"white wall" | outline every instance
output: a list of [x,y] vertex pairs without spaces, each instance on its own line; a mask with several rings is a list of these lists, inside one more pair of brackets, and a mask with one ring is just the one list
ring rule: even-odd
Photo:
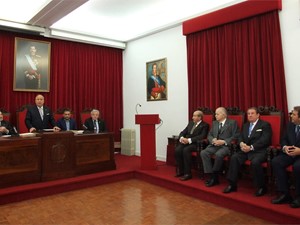
[[[132,128],[136,129],[136,134],[137,140],[136,144],[138,156],[140,153],[140,140],[139,125],[135,125],[135,107],[138,102],[143,106],[138,107],[139,114],[158,114],[164,123],[156,130],[156,150],[158,159],[165,159],[166,155],[167,137],[179,134],[180,130],[186,126],[188,120],[187,73],[186,42],[185,38],[182,34],[181,26],[180,26],[134,41],[130,42],[124,52],[123,63],[123,75],[124,115],[124,128]],[[168,96],[168,100],[162,101],[147,101],[146,97],[146,63],[160,58],[167,58],[167,68],[168,78],[167,82]]]
[[285,71],[287,92],[288,103],[288,107],[289,111],[294,107],[292,106],[300,105],[300,100],[298,96],[298,91],[300,88],[300,0],[282,0],[283,4],[283,8],[280,14],[280,18],[282,37],[283,50]]
[[[136,103],[140,103],[142,107],[138,109],[139,114],[159,114],[164,123],[157,131],[156,138],[156,144],[157,158],[165,161],[166,155],[167,137],[178,134],[186,125],[190,116],[188,112],[187,58],[186,53],[186,43],[185,36],[182,35],[182,27],[179,26],[174,28],[137,40],[128,43],[127,49],[124,51],[123,70],[124,120],[124,128],[133,128],[137,130],[136,155],[140,154],[140,139],[139,127],[134,120]],[[283,0],[283,9],[280,14],[285,70],[289,111],[296,105],[300,105],[300,99],[298,99],[297,92],[300,87],[300,6],[299,0]],[[146,62],[155,60],[167,57],[168,84],[168,101],[146,102]]]

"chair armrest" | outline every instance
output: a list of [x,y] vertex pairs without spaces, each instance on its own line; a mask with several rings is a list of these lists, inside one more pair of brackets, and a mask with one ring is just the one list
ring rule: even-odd
[[197,143],[197,152],[199,152],[200,153],[203,149],[207,148],[206,147],[209,143],[208,139],[201,139],[203,140],[198,140]]

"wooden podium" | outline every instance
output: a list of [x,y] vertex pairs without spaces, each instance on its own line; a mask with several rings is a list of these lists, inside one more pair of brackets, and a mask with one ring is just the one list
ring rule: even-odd
[[136,124],[140,124],[140,139],[141,161],[141,169],[146,170],[153,170],[157,169],[156,160],[156,142],[155,125],[160,123],[159,115],[157,114],[144,114],[142,115],[135,115],[135,122]]

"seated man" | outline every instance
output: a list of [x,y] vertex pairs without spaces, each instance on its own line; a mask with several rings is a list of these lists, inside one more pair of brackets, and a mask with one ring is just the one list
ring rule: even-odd
[[[293,110],[291,116],[291,121],[288,125],[284,136],[281,142],[282,150],[277,157],[273,158],[272,163],[273,172],[275,176],[276,180],[277,190],[280,194],[278,197],[272,200],[272,204],[277,204],[290,203],[290,207],[295,208],[300,208],[300,106],[296,106]],[[293,167],[293,173],[295,184],[295,199],[293,200],[291,194],[290,196],[288,181],[288,175],[285,169],[292,164]]]
[[75,119],[71,118],[71,110],[69,109],[65,109],[63,113],[63,117],[61,118],[57,121],[57,125],[61,130],[66,131],[73,130],[77,130],[77,125]]
[[[210,174],[210,179],[206,181],[206,186],[209,187],[219,184],[218,174],[221,170],[223,165],[223,161],[224,157],[230,154],[230,150],[229,147],[233,139],[237,138],[239,133],[238,130],[237,121],[227,118],[227,111],[224,107],[220,107],[216,109],[215,114],[216,119],[213,123],[212,127],[208,135],[209,144],[207,148],[201,151],[201,156],[205,175],[206,174]],[[211,155],[215,155],[214,165],[212,165]]]
[[97,133],[106,132],[106,126],[104,120],[102,120],[100,115],[100,111],[96,109],[93,109],[91,112],[91,117],[87,119],[86,120],[83,126],[85,130],[85,132],[90,132]]
[[17,135],[17,131],[15,129],[10,123],[10,122],[3,120],[4,116],[3,118],[3,114],[0,110],[0,136],[3,135]]
[[203,116],[203,112],[198,110],[193,113],[193,118],[186,127],[179,135],[179,143],[175,150],[175,156],[178,169],[177,173],[174,177],[180,177],[180,180],[184,181],[192,178],[191,169],[191,158],[192,160],[191,152],[196,151],[196,147],[197,141],[204,139],[207,135],[208,131],[208,124],[202,120]]
[[267,147],[271,144],[272,132],[271,125],[267,122],[259,119],[260,114],[258,112],[257,108],[252,107],[247,110],[247,114],[248,122],[243,125],[242,131],[239,137],[239,142],[240,150],[231,157],[229,169],[227,175],[227,179],[229,182],[229,186],[224,189],[223,193],[229,193],[237,190],[237,185],[238,175],[240,168],[246,160],[251,160],[251,168],[255,185],[257,189],[255,196],[259,197],[266,193],[266,188],[264,176],[264,172],[261,164],[266,161],[267,157]]

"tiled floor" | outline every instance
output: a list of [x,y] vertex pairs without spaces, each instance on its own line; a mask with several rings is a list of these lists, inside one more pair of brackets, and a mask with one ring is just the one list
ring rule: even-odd
[[178,224],[271,224],[269,222],[229,210],[188,196],[135,179],[113,183],[66,193],[15,203],[0,206],[0,224],[14,225],[29,224],[58,224],[86,225],[95,224],[128,224],[132,225],[147,224],[171,225]]

